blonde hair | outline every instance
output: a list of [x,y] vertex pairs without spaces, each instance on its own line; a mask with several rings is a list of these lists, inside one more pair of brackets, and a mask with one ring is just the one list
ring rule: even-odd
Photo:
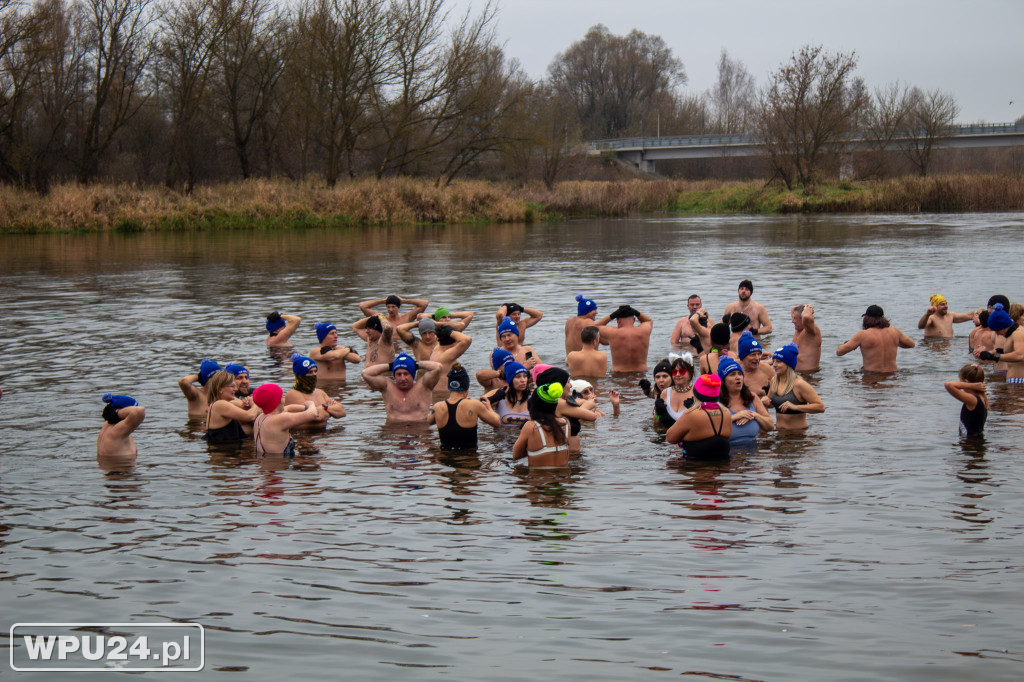
[[769,394],[785,395],[792,391],[800,378],[794,369],[783,363],[785,368],[783,375],[785,381],[780,387],[779,382],[779,375],[775,374],[772,378],[769,387]]
[[212,375],[205,385],[207,399],[207,403],[211,405],[219,399],[218,394],[225,386],[229,385],[235,381],[235,375],[224,370],[221,370]]
[[1013,322],[1016,323],[1021,317],[1024,313],[1024,306],[1020,303],[1012,302],[1008,307],[1007,312],[1010,316]]

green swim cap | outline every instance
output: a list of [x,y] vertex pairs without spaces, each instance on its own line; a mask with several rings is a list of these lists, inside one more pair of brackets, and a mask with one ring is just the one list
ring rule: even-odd
[[450,316],[450,311],[443,307],[439,307],[435,312],[433,316],[434,320],[437,321],[446,316]]
[[536,390],[536,395],[543,401],[550,404],[556,403],[563,393],[563,385],[556,383],[541,385]]

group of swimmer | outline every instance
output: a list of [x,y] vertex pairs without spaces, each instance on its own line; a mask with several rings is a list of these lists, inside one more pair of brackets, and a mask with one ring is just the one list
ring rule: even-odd
[[[478,423],[520,429],[511,455],[534,468],[564,467],[580,449],[580,423],[603,417],[591,379],[602,377],[611,372],[645,372],[653,322],[650,316],[624,304],[599,320],[595,301],[576,295],[577,312],[565,322],[565,369],[545,364],[525,339],[528,330],[542,320],[543,312],[508,301],[495,311],[495,345],[487,367],[474,374],[484,394],[472,399],[470,373],[458,361],[473,341],[464,331],[474,319],[474,311],[427,310],[428,300],[393,296],[360,302],[361,317],[350,328],[367,345],[363,356],[339,342],[337,326],[326,321],[314,324],[318,345],[305,354],[290,354],[295,383],[287,392],[272,382],[252,389],[247,367],[204,359],[196,372],[178,380],[191,418],[204,419],[209,443],[254,439],[259,455],[294,455],[293,428],[322,428],[347,414],[344,406],[317,386],[318,379],[344,380],[348,364],[362,364],[361,378],[382,396],[388,422],[436,424],[440,444],[447,448],[476,448]],[[825,412],[825,404],[802,374],[819,370],[822,337],[810,304],[792,306],[793,340],[771,353],[764,352],[759,338],[774,331],[766,308],[752,299],[753,282],[742,280],[720,323],[712,324],[698,294],[687,298],[687,313],[673,326],[670,342],[675,351],[654,365],[653,382],[641,378],[639,386],[653,402],[654,423],[691,459],[728,457],[731,448],[767,431],[806,429],[807,415]],[[935,294],[918,324],[926,337],[953,337],[953,324],[974,321],[969,350],[982,362],[993,362],[995,373],[1005,373],[1007,383],[1024,384],[1024,307],[998,294],[972,313],[951,313],[944,297]],[[862,317],[862,328],[836,350],[838,357],[860,348],[865,371],[895,373],[897,349],[915,347],[915,342],[889,322],[880,306],[870,305]],[[145,409],[131,396],[104,394],[103,425],[97,441],[98,457],[134,460],[137,450],[132,434],[145,417]],[[983,368],[976,362],[961,368],[958,381],[945,382],[947,391],[963,403],[960,431],[969,437],[983,432],[988,406]],[[289,348],[302,318],[274,312],[266,317],[267,348]],[[444,375],[449,395],[433,403],[433,391]],[[608,391],[613,415],[619,415],[619,395]]]

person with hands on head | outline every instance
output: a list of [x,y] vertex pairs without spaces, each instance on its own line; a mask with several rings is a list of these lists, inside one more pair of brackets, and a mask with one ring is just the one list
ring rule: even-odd
[[578,295],[574,298],[577,302],[577,315],[568,319],[564,327],[565,339],[565,348],[566,354],[583,349],[580,333],[584,327],[595,325],[597,310],[597,305],[593,300],[586,298],[582,295]]
[[284,401],[286,408],[290,405],[304,405],[308,401],[312,401],[317,409],[316,418],[302,424],[313,428],[323,428],[327,426],[329,418],[341,418],[346,416],[346,411],[342,403],[329,397],[325,391],[317,387],[318,379],[318,365],[313,359],[294,352],[291,357],[293,375],[295,376],[295,385],[285,396]]
[[947,381],[944,385],[947,392],[963,404],[961,410],[959,420],[959,435],[965,437],[974,437],[983,435],[989,406],[987,395],[984,370],[977,364],[963,365],[958,374],[959,381]]
[[253,392],[253,400],[263,413],[256,417],[254,425],[254,437],[257,455],[282,455],[286,457],[294,457],[296,444],[290,433],[290,429],[314,422],[318,417],[318,407],[310,398],[301,405],[293,404],[285,406],[283,399],[283,391],[277,384],[263,384]]
[[[497,329],[505,317],[511,318],[518,328],[521,342],[525,342],[525,336],[526,330],[539,322],[543,318],[543,313],[536,309],[524,307],[514,302],[501,304],[495,315],[496,319],[496,339],[500,335]],[[521,317],[525,312],[526,318]]]
[[[628,305],[622,305],[612,313],[595,323],[599,329],[601,342],[609,345],[612,363],[611,372],[646,372],[648,367],[646,362],[653,325],[652,319]],[[608,326],[612,320],[616,321],[617,327]]]
[[[206,433],[203,438],[209,443],[225,443],[236,442],[249,438],[251,434],[252,424],[259,412],[259,408],[253,404],[250,396],[240,401],[235,396],[237,388],[234,375],[222,369],[211,376],[205,387],[209,406],[206,421]],[[249,426],[247,431],[243,425]]]
[[362,339],[367,342],[367,351],[364,358],[364,362],[367,367],[380,364],[389,365],[394,355],[394,347],[392,343],[394,328],[390,323],[379,316],[372,316],[360,320],[352,325],[353,331]]
[[[432,361],[424,361],[417,363],[413,357],[403,352],[398,355],[390,365],[377,364],[366,368],[362,371],[362,377],[369,387],[380,392],[385,404],[386,420],[390,423],[403,422],[401,423],[427,422],[431,396],[431,392],[442,376],[442,367],[440,363]],[[424,372],[418,380],[416,374],[418,369]],[[392,378],[386,377],[389,372]]]
[[338,333],[335,324],[317,322],[314,326],[320,346],[310,349],[309,357],[317,364],[319,379],[343,379],[347,376],[345,363],[359,363],[362,359],[351,347],[338,345]]
[[102,411],[104,422],[97,439],[97,456],[102,465],[104,459],[128,459],[127,464],[133,463],[138,453],[138,449],[132,434],[145,418],[145,408],[139,405],[135,399],[129,396],[106,393],[101,397],[105,405]]
[[461,332],[465,330],[474,318],[475,311],[458,311],[454,313],[443,307],[438,307],[432,315],[422,313],[417,316],[417,320],[428,319],[432,319],[437,326],[446,325],[457,331]]
[[470,382],[468,372],[459,363],[455,363],[447,374],[449,395],[445,400],[435,403],[431,408],[427,423],[436,425],[442,448],[451,449],[475,448],[478,442],[477,425],[479,419],[496,428],[501,427],[500,419],[488,400],[476,400],[468,397]]
[[[385,317],[392,327],[396,327],[400,324],[417,320],[419,314],[425,311],[429,301],[425,299],[402,298],[393,294],[383,298],[373,299],[359,303],[360,310],[366,317],[374,317],[379,315],[375,308],[383,303],[386,307],[386,313]],[[401,305],[410,305],[414,307],[405,313],[400,313]]]
[[[198,372],[181,378],[178,382],[179,387],[186,398],[189,418],[202,418],[206,416],[208,406],[207,395],[205,388],[208,381],[216,372],[221,371],[220,365],[215,361],[208,359],[203,359]],[[195,383],[199,383],[200,389],[195,388]]]
[[297,329],[301,321],[301,317],[284,314],[274,311],[267,316],[266,321],[266,328],[268,336],[264,344],[269,347],[282,346],[291,346],[290,339]]
[[808,425],[806,415],[825,412],[826,407],[812,386],[797,373],[799,347],[794,343],[787,343],[773,353],[771,363],[774,373],[769,386],[767,397],[768,401],[776,410],[776,428],[789,430],[806,429]]
[[[399,338],[411,348],[414,358],[418,361],[429,360],[434,352],[438,348],[437,325],[431,317],[424,317],[417,320],[401,324],[395,328]],[[415,328],[419,333],[419,339],[411,332]]]

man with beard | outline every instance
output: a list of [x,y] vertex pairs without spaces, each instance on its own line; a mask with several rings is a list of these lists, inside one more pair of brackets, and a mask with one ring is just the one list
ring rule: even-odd
[[[362,372],[362,377],[369,387],[380,392],[384,400],[388,423],[403,422],[427,422],[432,391],[442,375],[442,367],[440,363],[427,360],[418,363],[410,356],[403,352],[398,355],[390,365],[380,364],[365,368]],[[425,371],[418,381],[416,375],[417,368]],[[392,376],[391,380],[384,375],[389,372]]]
[[317,417],[303,426],[307,427],[320,428],[326,427],[329,417],[340,418],[346,416],[346,411],[343,405],[338,401],[328,397],[322,389],[317,388],[317,363],[310,358],[294,353],[291,357],[293,373],[296,379],[295,386],[285,395],[284,402],[285,406],[292,405],[305,405],[306,401],[312,401],[317,407]]
[[251,388],[249,372],[248,368],[240,364],[234,363],[228,363],[224,369],[235,376],[236,388],[235,397],[242,400],[251,396]]
[[754,287],[750,280],[742,280],[738,287],[738,300],[731,303],[725,308],[725,314],[740,313],[746,314],[752,320],[750,329],[755,337],[771,334],[772,330],[772,324],[765,307],[751,298]]

